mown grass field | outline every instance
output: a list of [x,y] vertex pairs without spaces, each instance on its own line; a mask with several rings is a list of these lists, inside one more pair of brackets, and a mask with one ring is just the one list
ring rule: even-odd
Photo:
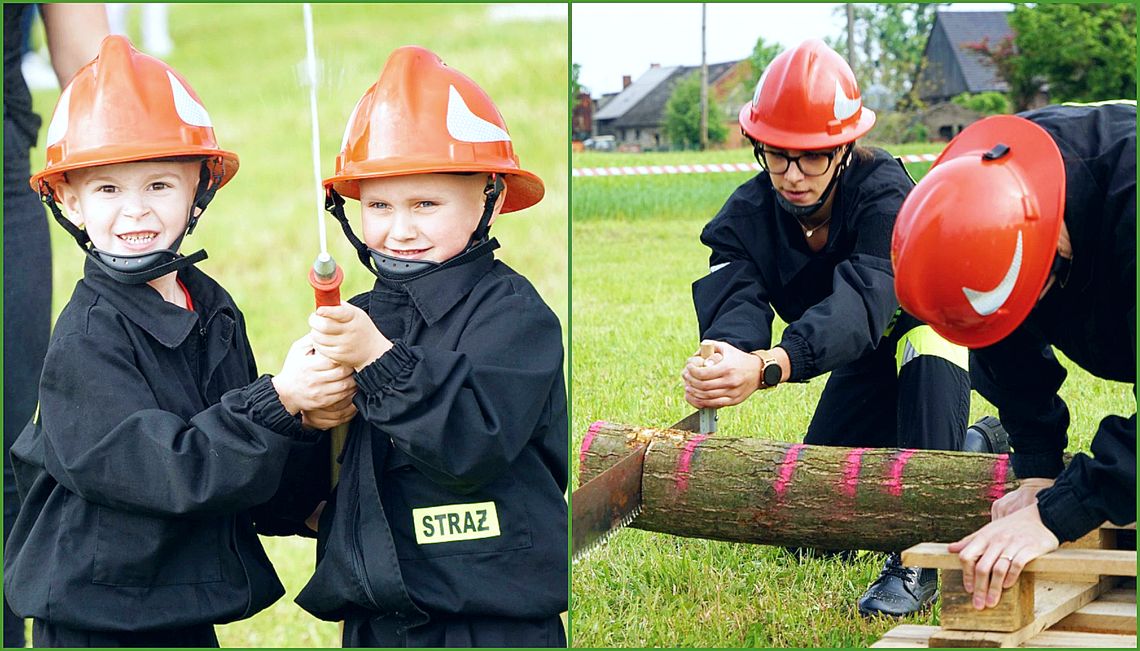
[[[199,266],[228,288],[244,312],[261,372],[277,372],[292,341],[305,334],[314,296],[305,277],[319,249],[310,143],[308,87],[301,85],[305,44],[300,4],[175,4],[170,6],[170,29],[177,48],[166,60],[189,80],[209,111],[222,147],[238,152],[242,170],[217,196],[184,250],[206,249],[211,257]],[[358,98],[378,77],[389,51],[406,44],[422,45],[440,54],[444,61],[472,77],[493,97],[505,118],[523,166],[546,181],[546,197],[537,207],[499,219],[492,232],[502,243],[498,256],[529,278],[566,326],[568,311],[567,141],[568,36],[566,19],[512,19],[484,5],[313,5],[316,47],[321,67],[319,93],[322,176],[330,176],[345,124]],[[252,619],[219,627],[221,645],[229,647],[339,647],[337,625],[315,620],[291,601],[310,576],[314,560],[314,543],[299,539],[264,539],[268,552],[288,591],[288,596]],[[54,307],[58,314],[82,272],[82,255],[62,229],[52,223]],[[357,261],[334,219],[328,218],[329,249],[345,269],[344,298],[369,289],[373,278]],[[58,92],[35,92],[36,110],[43,116],[45,132]],[[33,170],[42,166],[42,151],[33,152]],[[347,213],[355,221],[360,213],[350,200]]]
[[[679,375],[685,359],[697,347],[697,327],[691,301],[690,283],[707,273],[708,250],[698,240],[701,229],[748,173],[574,179],[572,200],[573,346],[573,439],[576,450],[590,423],[598,419],[645,426],[667,426],[689,413]],[[865,622],[856,614],[855,601],[880,570],[883,556],[866,552],[850,563],[834,560],[797,561],[778,548],[690,539],[627,529],[573,567],[571,623],[575,647],[866,647],[897,623],[886,621]],[[826,378],[818,378],[805,385],[788,385],[720,412],[719,436],[748,436],[790,441],[801,440]],[[1066,361],[1070,375],[1061,392],[1073,412],[1070,449],[1087,449],[1097,422],[1106,413],[1130,414],[1136,409],[1129,385],[1099,381]],[[644,156],[595,154],[574,155],[573,166],[748,161],[750,151],[710,152],[708,161],[684,152]],[[974,393],[971,420],[997,411]],[[939,610],[909,619],[911,623],[936,623]],[[937,144],[920,151],[899,149],[895,153],[937,153]],[[917,164],[910,171],[918,178],[930,166]]]

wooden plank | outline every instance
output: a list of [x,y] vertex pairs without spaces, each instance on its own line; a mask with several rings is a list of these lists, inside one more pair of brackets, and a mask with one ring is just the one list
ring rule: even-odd
[[941,573],[941,590],[942,598],[940,622],[944,629],[972,631],[1014,632],[1028,626],[1034,620],[1034,597],[1035,575],[1025,574],[1018,578],[1014,585],[1004,591],[996,606],[978,610],[973,607],[973,594],[965,592],[962,582],[962,571],[944,569]]
[[929,645],[952,648],[971,647],[990,648],[1019,646],[1073,612],[1094,600],[1099,594],[1110,587],[1112,578],[1093,584],[1069,584],[1037,581],[1036,602],[1033,622],[1018,631],[1006,633],[952,630],[943,629],[930,637]]
[[1137,648],[1137,635],[1125,635],[1079,632],[1048,630],[1034,637],[1022,646],[1029,648]]
[[927,648],[929,637],[939,630],[938,626],[903,624],[890,630],[879,640],[870,646],[872,648]]
[[1050,630],[1063,630],[1135,635],[1137,631],[1136,618],[1136,603],[1107,602],[1098,600],[1085,606],[1061,620]]
[[[1054,551],[1035,559],[1026,565],[1023,572],[1047,572],[1088,575],[1136,576],[1136,552],[1127,550],[1075,549],[1065,549]],[[921,543],[910,548],[903,552],[902,561],[905,566],[956,570],[961,570],[961,564],[957,554],[947,552],[947,543]]]

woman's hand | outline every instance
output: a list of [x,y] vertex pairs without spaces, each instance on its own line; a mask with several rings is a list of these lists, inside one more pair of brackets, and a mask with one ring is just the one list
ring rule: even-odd
[[1012,514],[1036,502],[1037,493],[1054,485],[1054,479],[1038,478],[1028,478],[1021,481],[1017,489],[1003,496],[991,504],[991,510],[992,520],[996,520]]
[[948,546],[948,551],[958,553],[962,566],[964,590],[973,594],[973,607],[978,610],[995,606],[998,602],[1004,589],[1011,587],[1027,564],[1034,559],[1058,548],[1059,542],[1055,535],[1042,524],[1035,499],[1030,505],[1002,518],[993,521],[972,534]]
[[760,364],[759,358],[723,342],[715,341],[705,341],[714,346],[715,352],[707,359],[695,354],[687,360],[682,376],[685,386],[685,400],[698,408],[719,408],[741,403],[758,388]]

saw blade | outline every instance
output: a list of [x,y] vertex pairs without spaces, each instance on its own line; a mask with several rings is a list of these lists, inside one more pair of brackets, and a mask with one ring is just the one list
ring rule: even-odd
[[572,495],[571,501],[572,519],[572,560],[578,561],[590,550],[604,543],[617,530],[631,523],[641,513],[642,497],[642,475],[645,455],[649,445],[642,445],[608,469],[578,488]]

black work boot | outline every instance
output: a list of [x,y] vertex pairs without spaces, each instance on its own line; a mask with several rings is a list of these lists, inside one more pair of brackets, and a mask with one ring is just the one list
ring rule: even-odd
[[858,602],[858,612],[864,617],[872,617],[878,615],[893,617],[900,617],[912,614],[931,606],[937,597],[937,570],[907,567],[902,565],[900,553],[891,553],[888,558],[880,575],[860,598]]
[[991,416],[985,416],[968,428],[964,438],[963,451],[999,454],[1010,452],[1009,436],[998,418]]

